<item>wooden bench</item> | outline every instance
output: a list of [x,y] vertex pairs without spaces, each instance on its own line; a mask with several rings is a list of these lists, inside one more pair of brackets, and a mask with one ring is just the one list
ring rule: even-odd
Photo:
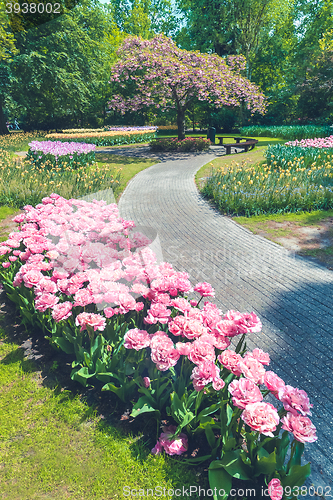
[[[257,144],[258,140],[249,138],[221,137],[217,137],[219,140],[219,145],[225,147],[227,155],[231,154],[231,147],[243,149],[247,152],[250,150],[252,150],[255,146]],[[230,138],[234,139],[235,143],[231,143],[225,144],[223,143],[223,139],[228,139]],[[246,142],[241,142],[241,141],[245,141]]]

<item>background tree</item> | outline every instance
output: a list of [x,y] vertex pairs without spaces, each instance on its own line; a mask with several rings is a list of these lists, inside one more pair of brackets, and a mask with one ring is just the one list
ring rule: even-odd
[[2,66],[3,73],[7,74],[6,83],[3,87],[4,100],[8,110],[19,110],[26,128],[47,128],[66,127],[85,121],[97,126],[96,117],[100,115],[99,124],[105,120],[106,104],[110,97],[108,80],[116,49],[124,37],[117,28],[110,14],[100,5],[86,2],[47,23],[15,32],[15,44],[19,52]]
[[128,37],[118,51],[123,57],[112,68],[110,81],[114,83],[115,94],[110,102],[110,108],[123,112],[129,109],[138,110],[144,108],[176,108],[177,114],[178,139],[182,140],[185,136],[185,114],[194,100],[212,102],[215,107],[230,106],[238,106],[245,101],[248,108],[253,112],[257,111],[263,113],[265,108],[263,95],[257,87],[240,74],[246,65],[243,56],[230,56],[224,59],[214,54],[210,55],[179,49],[174,42],[166,37],[160,35],[148,41],[135,37]]

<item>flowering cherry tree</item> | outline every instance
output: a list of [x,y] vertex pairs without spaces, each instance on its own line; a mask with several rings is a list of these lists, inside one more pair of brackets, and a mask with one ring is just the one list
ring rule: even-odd
[[112,67],[110,82],[115,84],[116,92],[109,104],[110,109],[120,111],[123,115],[127,110],[136,111],[144,107],[151,108],[176,108],[177,112],[178,140],[185,139],[185,113],[189,106],[195,99],[212,103],[217,108],[224,106],[239,106],[243,101],[251,112],[265,113],[265,99],[258,87],[241,75],[241,71],[245,69],[246,62],[243,56],[230,56],[223,58],[215,54],[207,54],[179,49],[172,40],[162,35],[159,35],[147,41],[137,37],[129,37],[125,39],[118,53],[122,58]]

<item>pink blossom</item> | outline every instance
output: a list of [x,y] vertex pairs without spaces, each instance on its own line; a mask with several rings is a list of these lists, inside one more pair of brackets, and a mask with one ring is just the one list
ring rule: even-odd
[[59,299],[57,296],[51,293],[44,293],[37,296],[39,297],[35,299],[35,308],[40,311],[45,312],[48,308],[52,308],[58,303]]
[[57,287],[55,283],[48,277],[43,277],[38,283],[35,287],[35,292],[36,294],[47,293],[51,293],[53,294],[57,292]]
[[133,349],[137,350],[137,351],[149,346],[150,344],[150,337],[147,331],[135,328],[135,329],[128,330],[124,337],[125,341],[124,342],[124,347],[128,349]]
[[184,324],[183,334],[187,339],[191,340],[197,338],[206,333],[207,333],[207,329],[204,325],[203,327],[202,321],[195,319],[188,319]]
[[229,384],[228,389],[232,396],[232,400],[233,404],[239,408],[245,409],[245,407],[249,404],[257,402],[262,401],[263,397],[260,390],[256,384],[252,381],[248,379],[242,378],[238,380],[234,380]]
[[31,288],[37,285],[44,277],[44,275],[39,271],[35,270],[31,270],[31,271],[26,272],[23,276],[24,283],[27,288]]
[[71,316],[73,304],[70,302],[66,301],[66,302],[56,304],[53,308],[52,311],[52,315],[53,319],[57,322],[68,319]]
[[219,377],[219,370],[215,363],[211,361],[205,361],[198,366],[193,369],[191,377],[190,377],[193,381],[193,386],[196,391],[200,391],[208,384],[212,382]]
[[171,426],[166,427],[162,427],[163,431],[160,436],[155,446],[152,450],[152,454],[158,454],[164,449],[167,454],[172,455],[180,455],[185,452],[188,448],[188,440],[185,434],[181,433],[177,436],[173,437],[176,431],[176,426]]
[[5,268],[9,268],[11,264],[11,262],[4,262],[3,264],[2,262],[2,267]]
[[187,319],[183,316],[176,316],[173,320],[169,320],[168,328],[171,333],[176,336],[184,336],[184,331],[187,323]]
[[176,348],[180,355],[188,355],[192,347],[192,343],[190,342],[180,342],[176,343]]
[[264,365],[269,365],[270,363],[270,358],[269,354],[265,352],[258,348],[256,348],[251,352],[247,353],[245,357],[252,357]]
[[256,384],[263,384],[265,374],[265,370],[262,364],[254,358],[245,356],[242,361],[240,361],[238,366],[241,371],[246,378],[252,380]]
[[230,371],[235,375],[239,376],[242,372],[240,368],[239,369],[239,364],[243,359],[241,356],[234,351],[226,349],[223,353],[218,356],[218,360],[224,367]]
[[275,397],[278,397],[278,391],[284,388],[285,386],[285,382],[272,371],[266,371],[265,374],[264,378],[264,382],[268,390],[270,390]]
[[234,337],[240,333],[238,325],[233,321],[231,320],[223,320],[216,323],[215,327],[220,334],[224,336],[230,337]]
[[268,403],[262,402],[256,402],[247,405],[243,411],[241,417],[247,426],[248,425],[253,430],[265,435],[272,437],[274,437],[273,433],[276,429],[279,422],[279,417],[276,408],[272,405]]
[[316,428],[308,417],[303,416],[299,415],[295,415],[289,412],[281,420],[282,424],[282,429],[286,430],[293,433],[295,439],[300,442],[304,443],[308,442],[311,443],[317,440],[316,432]]
[[110,318],[115,314],[116,314],[115,310],[113,308],[109,307],[108,307],[104,309],[104,313],[106,317],[106,318]]
[[233,321],[237,325],[239,334],[244,334],[249,332],[256,333],[260,332],[262,328],[261,322],[254,312],[250,313],[241,313],[237,311],[229,310],[225,315],[223,319],[226,320]]
[[171,315],[171,311],[167,309],[167,307],[161,304],[156,303],[158,304],[151,304],[151,308],[147,311],[147,315],[145,319],[144,317],[144,322],[148,324],[155,324],[159,322],[163,324],[167,323],[170,315]]
[[171,367],[176,365],[179,358],[180,354],[174,347],[172,340],[165,334],[161,332],[157,332],[152,336],[150,345],[151,349],[151,357],[152,361],[156,364],[157,369],[164,371],[168,370]]
[[146,389],[147,388],[149,387],[151,382],[149,377],[143,377],[143,385]]
[[204,282],[200,283],[199,283],[194,287],[194,291],[198,292],[202,297],[210,297],[208,296],[214,297],[215,295],[215,291],[213,287],[208,283]]
[[175,308],[179,310],[184,313],[187,311],[190,311],[192,307],[191,305],[186,299],[179,297],[180,298],[172,299],[170,304]]
[[281,500],[283,496],[283,488],[281,484],[281,481],[277,478],[273,478],[268,484],[268,492],[271,499],[272,500]]
[[79,314],[76,318],[75,322],[76,326],[81,326],[81,331],[85,330],[87,325],[93,327],[94,331],[98,330],[99,331],[103,331],[105,328],[106,324],[106,320],[102,316],[98,314],[84,312]]
[[299,412],[303,415],[311,415],[310,408],[314,407],[310,403],[306,392],[297,388],[287,385],[286,385],[278,391],[278,398],[283,404],[285,409],[295,415]]
[[203,342],[199,338],[192,343],[188,356],[188,357],[192,362],[198,365],[206,361],[210,361],[215,362],[215,350],[212,344],[207,342]]
[[213,389],[216,391],[222,390],[225,385],[225,382],[220,378],[215,378],[212,383]]

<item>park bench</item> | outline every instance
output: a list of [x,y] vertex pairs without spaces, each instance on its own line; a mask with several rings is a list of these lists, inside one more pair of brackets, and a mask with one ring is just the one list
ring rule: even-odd
[[[243,149],[247,152],[250,150],[252,150],[255,146],[257,144],[258,140],[249,138],[221,137],[217,137],[219,140],[219,145],[225,147],[227,155],[231,154],[231,147]],[[235,142],[236,143],[231,143],[225,144],[223,143],[223,139],[230,139],[233,138]],[[241,141],[245,141],[246,142],[241,142]]]

